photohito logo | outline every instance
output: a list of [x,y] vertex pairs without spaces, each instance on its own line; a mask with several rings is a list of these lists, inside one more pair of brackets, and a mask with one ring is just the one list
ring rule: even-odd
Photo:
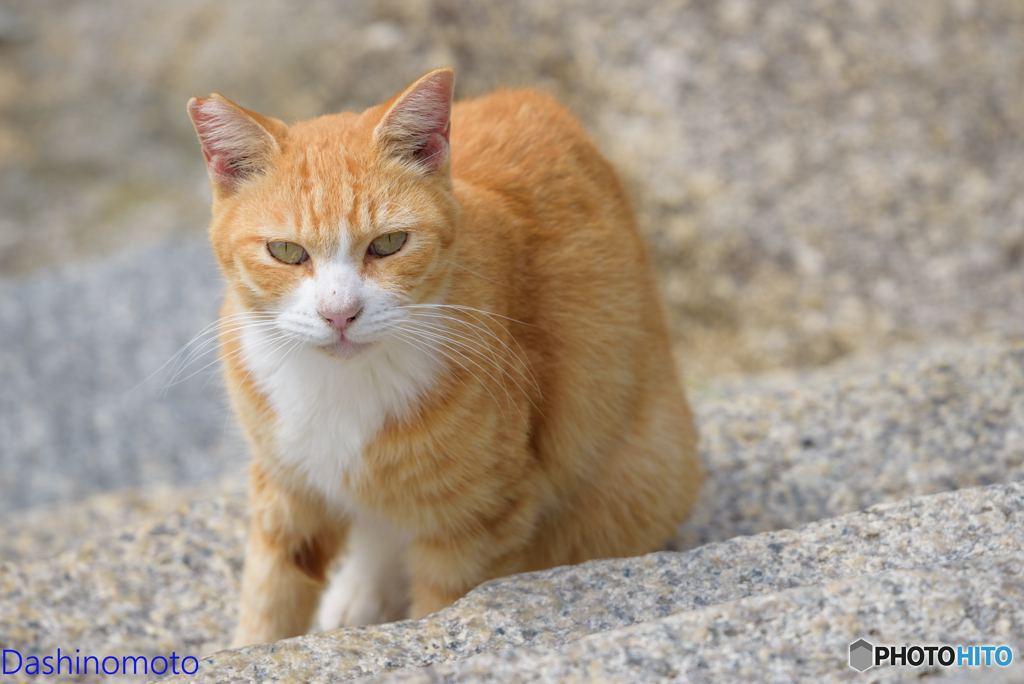
[[926,664],[930,666],[939,665],[943,667],[986,667],[995,665],[1005,667],[1011,664],[1013,659],[1013,650],[1007,646],[952,646],[948,645],[936,646],[875,646],[862,638],[849,645],[849,666],[862,673],[872,667],[887,666],[918,666]]
[[871,667],[873,658],[873,645],[862,638],[851,644],[849,648],[849,665],[858,671],[862,672]]

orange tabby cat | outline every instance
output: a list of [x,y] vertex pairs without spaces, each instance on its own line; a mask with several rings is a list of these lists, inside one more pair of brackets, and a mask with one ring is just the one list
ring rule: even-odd
[[[390,101],[362,112],[331,115],[290,126],[248,111],[217,95],[188,102],[206,161],[213,191],[212,243],[228,284],[221,325],[222,354],[233,405],[252,447],[251,525],[236,646],[305,634],[318,610],[320,629],[426,615],[452,603],[480,582],[500,576],[603,557],[639,554],[660,548],[692,506],[701,479],[691,415],[675,371],[656,288],[628,200],[616,175],[572,116],[550,99],[533,91],[505,91],[451,107],[454,72],[444,68],[427,74]],[[321,601],[331,563],[345,546],[344,562]]]

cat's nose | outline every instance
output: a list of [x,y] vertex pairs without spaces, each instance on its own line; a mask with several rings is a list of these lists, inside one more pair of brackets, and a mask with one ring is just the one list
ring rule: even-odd
[[319,311],[320,315],[335,329],[343,333],[346,329],[357,317],[361,311],[361,307],[357,306],[353,306],[337,311]]

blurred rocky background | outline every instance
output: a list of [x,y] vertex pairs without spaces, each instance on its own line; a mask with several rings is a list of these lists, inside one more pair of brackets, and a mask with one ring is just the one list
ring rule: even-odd
[[463,99],[503,86],[532,86],[552,92],[579,115],[629,183],[662,285],[682,367],[692,385],[765,370],[814,368],[850,354],[942,339],[1017,338],[1024,324],[1024,60],[1024,5],[1014,0],[891,3],[872,0],[825,2],[536,0],[502,4],[452,0],[177,2],[10,0],[0,7],[0,513],[128,485],[202,481],[243,461],[243,453],[224,404],[210,345],[178,376],[176,351],[214,319],[220,287],[204,238],[210,196],[200,151],[184,107],[189,96],[218,91],[250,108],[289,121],[380,103],[431,67],[454,65]]
[[[6,0],[0,7],[0,516],[0,557],[21,562],[2,566],[0,642],[69,646],[105,608],[73,599],[75,568],[104,564],[114,587],[138,574],[142,595],[164,581],[181,593],[136,601],[132,618],[111,617],[94,644],[165,617],[159,648],[189,640],[201,652],[224,644],[240,564],[241,488],[219,477],[243,471],[245,458],[203,337],[181,357],[174,353],[215,319],[220,284],[204,238],[209,198],[204,165],[184,104],[190,96],[219,92],[253,110],[288,121],[379,103],[434,66],[455,66],[459,99],[504,86],[540,87],[562,100],[580,117],[630,186],[664,294],[677,351],[701,420],[709,478],[697,510],[676,541],[683,548],[839,516],[877,503],[1020,480],[1024,447],[1021,338],[1024,324],[1024,4],[1017,0],[791,0],[523,0],[508,3],[461,0],[180,0],[170,3],[117,0]],[[64,597],[47,628],[26,626],[35,591]],[[893,567],[882,548],[855,567]],[[165,519],[184,502],[215,498],[226,497]],[[1021,639],[1019,615],[996,622]],[[183,556],[183,575],[153,581],[154,567],[172,574]],[[199,576],[209,593],[182,601]],[[78,633],[59,620],[78,610]],[[928,566],[960,559],[925,555]],[[934,624],[918,633],[941,642]]]
[[725,376],[820,366],[851,354],[939,340],[1016,339],[1024,327],[1024,5],[1016,0],[869,1],[826,2],[537,0],[500,4],[453,0],[174,2],[11,0],[0,6],[0,513],[130,485],[203,481],[245,460],[206,346],[178,376],[175,352],[214,319],[220,287],[203,235],[210,201],[205,171],[185,106],[188,96],[218,91],[257,111],[289,121],[380,103],[431,67],[454,65],[463,99],[502,86],[530,85],[554,93],[579,115],[629,183],[660,279],[686,378],[698,388]]
[[1024,168],[1024,7],[1015,0],[949,0],[896,3],[871,0],[828,2],[533,0],[505,4],[452,0],[177,2],[7,0],[0,22],[0,274],[18,277],[73,260],[101,261],[136,244],[200,236],[206,224],[208,194],[201,156],[183,105],[189,96],[217,91],[257,111],[289,121],[379,103],[432,66],[453,65],[461,98],[502,86],[527,85],[551,91],[579,114],[630,185],[655,257],[688,374],[701,380],[724,373],[819,365],[849,353],[901,342],[988,332],[1019,336],[1024,322],[1020,293],[1024,287],[1024,196],[1018,191]]

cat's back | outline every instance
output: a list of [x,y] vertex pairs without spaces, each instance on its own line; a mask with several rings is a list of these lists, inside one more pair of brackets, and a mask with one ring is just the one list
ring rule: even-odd
[[[563,324],[577,325],[580,306],[589,310],[587,324],[610,312],[608,306],[635,306],[652,300],[653,278],[631,205],[620,179],[576,117],[555,99],[535,89],[502,90],[454,105],[451,121],[451,174],[457,199],[462,207],[461,241],[468,260],[485,259],[487,270],[528,295],[513,305],[520,320],[553,317]],[[660,311],[653,311],[648,331],[663,337]]]
[[455,103],[452,110],[451,151],[453,162],[453,177],[465,176],[464,172],[481,171],[487,169],[500,170],[504,167],[529,165],[530,157],[558,151],[551,146],[567,150],[575,138],[586,140],[587,136],[571,113],[555,99],[539,91],[531,89],[502,89],[479,97]]
[[540,390],[529,428],[532,453],[544,469],[551,493],[528,567],[534,569],[597,557],[647,552],[664,541],[692,504],[700,480],[692,418],[675,370],[670,339],[647,252],[621,181],[577,119],[554,99],[532,90],[507,90],[454,106],[451,125],[451,173],[461,212],[454,263],[459,267],[451,297],[505,317],[517,349],[523,349]]
[[482,97],[458,103],[453,107],[451,135],[451,173],[455,181],[496,192],[515,201],[536,202],[539,197],[554,199],[552,190],[563,196],[571,192],[611,194],[607,199],[616,203],[627,203],[616,175],[574,115],[555,99],[539,91],[530,89],[504,89]]
[[[451,121],[451,174],[461,210],[459,247],[455,262],[508,287],[495,290],[481,306],[496,307],[511,318],[551,332],[543,350],[550,357],[555,346],[594,359],[646,349],[645,357],[668,357],[668,339],[644,243],[640,235],[630,201],[616,173],[574,115],[553,98],[533,89],[503,90],[454,105]],[[459,274],[476,297],[489,288],[476,277]]]

